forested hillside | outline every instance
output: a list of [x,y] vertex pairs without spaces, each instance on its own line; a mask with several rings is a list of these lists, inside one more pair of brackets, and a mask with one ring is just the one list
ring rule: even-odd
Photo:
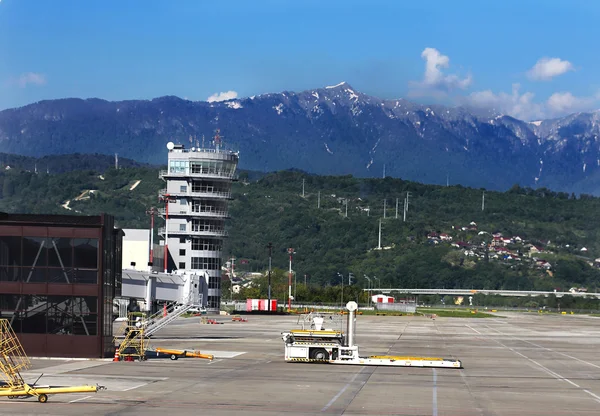
[[[115,156],[99,154],[81,154],[77,153],[71,154],[49,155],[38,158],[6,153],[0,153],[0,170],[7,170],[13,169],[45,172],[54,174],[68,172],[76,170],[84,170],[89,169],[100,172],[104,172],[107,169],[115,166]],[[150,165],[125,158],[119,158],[117,154],[117,160],[118,166],[122,168],[151,166]]]
[[[453,186],[447,187],[426,185],[395,179],[358,179],[350,176],[334,177],[317,176],[295,171],[283,171],[258,178],[244,172],[234,187],[226,255],[237,257],[237,271],[263,271],[268,263],[267,243],[273,242],[273,265],[284,270],[288,267],[287,247],[296,250],[293,267],[299,279],[317,285],[340,284],[340,275],[354,274],[356,282],[364,286],[363,274],[378,277],[382,286],[414,287],[535,289],[548,290],[556,288],[585,287],[592,291],[600,286],[600,270],[593,264],[600,251],[598,213],[600,208],[600,199],[584,195],[579,197],[547,190],[515,187],[507,192],[485,192],[485,206],[482,211],[483,190]],[[119,226],[125,228],[149,227],[150,220],[146,212],[152,206],[160,207],[157,195],[165,183],[158,178],[158,168],[125,168],[120,170],[109,169],[102,173],[90,170],[57,174],[36,173],[13,169],[0,172],[0,212],[93,214],[105,212],[115,215]],[[404,222],[403,207],[407,191],[409,195],[408,211]],[[381,249],[377,249],[379,220],[382,227]],[[396,199],[399,213],[396,219]]]

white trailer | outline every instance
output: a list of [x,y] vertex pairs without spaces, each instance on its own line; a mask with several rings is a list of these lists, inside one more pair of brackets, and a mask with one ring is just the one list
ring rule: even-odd
[[354,344],[355,320],[355,312],[358,307],[356,302],[350,301],[346,306],[348,312],[347,330],[345,335],[341,330],[323,328],[323,318],[314,317],[311,329],[292,330],[281,334],[285,345],[285,362],[314,362],[336,364],[389,366],[416,367],[463,368],[460,360],[444,358],[404,356],[359,356],[359,346]]

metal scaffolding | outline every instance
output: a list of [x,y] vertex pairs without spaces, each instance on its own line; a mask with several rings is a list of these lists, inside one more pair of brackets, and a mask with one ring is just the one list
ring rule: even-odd
[[40,377],[34,383],[30,384],[26,383],[21,375],[21,371],[28,369],[31,364],[20,342],[7,319],[0,319],[0,371],[4,382],[0,387],[0,397],[7,397],[10,399],[25,398],[35,396],[40,403],[46,403],[50,394],[83,393],[87,393],[96,392],[105,388],[101,386],[84,386],[62,387],[36,386],[36,384]]

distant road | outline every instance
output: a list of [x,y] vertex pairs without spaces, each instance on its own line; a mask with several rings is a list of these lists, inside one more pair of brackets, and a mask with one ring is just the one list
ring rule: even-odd
[[368,291],[386,294],[393,292],[417,295],[466,295],[483,294],[488,295],[515,296],[542,296],[546,297],[550,295],[554,295],[557,297],[568,295],[579,297],[587,297],[600,298],[600,293],[595,293],[577,292],[573,293],[569,292],[539,291],[491,290],[483,289],[411,289],[389,288],[373,288],[369,289],[364,289],[364,291]]

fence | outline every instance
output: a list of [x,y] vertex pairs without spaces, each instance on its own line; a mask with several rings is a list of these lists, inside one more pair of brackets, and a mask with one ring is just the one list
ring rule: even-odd
[[416,304],[412,303],[374,303],[376,310],[387,311],[391,311],[407,313],[416,313]]

